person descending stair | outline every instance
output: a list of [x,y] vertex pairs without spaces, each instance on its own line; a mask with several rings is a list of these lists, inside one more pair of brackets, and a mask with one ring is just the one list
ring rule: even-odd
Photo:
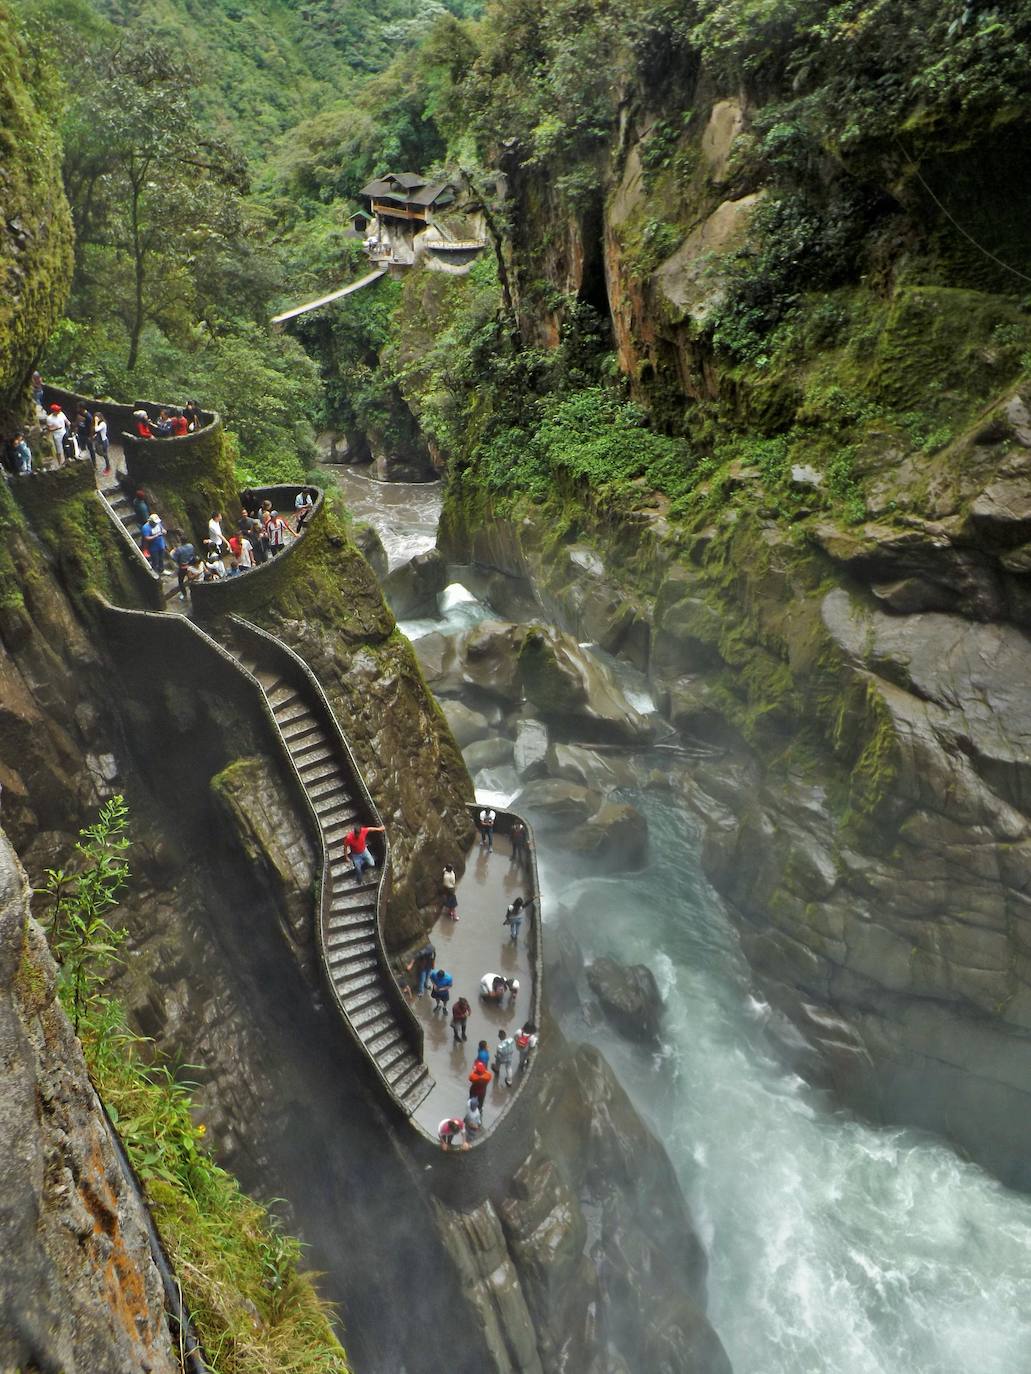
[[367,847],[367,838],[370,833],[385,833],[385,826],[362,826],[356,822],[352,828],[344,837],[345,857],[350,859],[357,878],[361,879],[363,867],[376,868],[375,860]]

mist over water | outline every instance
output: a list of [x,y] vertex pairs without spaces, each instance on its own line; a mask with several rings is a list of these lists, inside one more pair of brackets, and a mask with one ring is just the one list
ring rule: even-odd
[[738,1374],[1013,1374],[1031,1369],[1031,1199],[1004,1188],[946,1146],[908,1131],[873,1128],[857,1122],[791,1071],[773,1033],[771,1012],[750,995],[747,969],[722,905],[698,873],[696,836],[690,818],[675,806],[646,796],[628,797],[649,816],[652,860],[642,874],[584,878],[540,837],[546,920],[568,921],[588,956],[606,954],[651,966],[666,999],[663,1054],[651,1056],[577,1015],[567,1017],[566,1032],[600,1045],[629,1093],[666,1142],[710,1255],[709,1312]]
[[[546,936],[566,922],[589,958],[603,953],[653,969],[666,1002],[661,1052],[631,1046],[596,1018],[573,1012],[563,1020],[569,1037],[595,1043],[608,1057],[625,1088],[667,1146],[709,1255],[709,1314],[738,1374],[1029,1374],[1031,1370],[1031,1198],[1008,1190],[943,1144],[908,1130],[875,1128],[857,1122],[791,1068],[791,1032],[751,991],[748,969],[723,906],[699,872],[696,824],[671,794],[622,794],[647,815],[650,827],[650,865],[639,873],[603,877],[562,854],[544,826],[537,829]],[[443,622],[413,624],[416,634],[434,628],[456,633],[489,611],[449,587]],[[518,785],[510,768],[477,777],[485,800],[508,801]],[[356,514],[377,524],[375,484],[366,483]],[[653,767],[674,766],[656,751]]]

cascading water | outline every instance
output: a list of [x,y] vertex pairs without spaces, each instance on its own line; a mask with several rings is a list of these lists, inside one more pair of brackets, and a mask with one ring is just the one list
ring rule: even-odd
[[[566,921],[589,958],[602,953],[651,966],[663,993],[666,1009],[661,1053],[644,1052],[577,1011],[566,1018],[567,1033],[601,1047],[636,1104],[665,1141],[710,1253],[709,1313],[738,1374],[1017,1374],[1031,1370],[1031,1198],[1007,1190],[947,1146],[911,1131],[873,1128],[857,1121],[791,1070],[779,1019],[752,995],[745,962],[722,904],[700,875],[694,822],[670,794],[627,794],[650,821],[650,862],[641,873],[601,877],[565,855],[543,827],[537,835],[546,917],[554,928]],[[401,543],[400,505],[379,509],[383,488],[349,473],[348,498],[356,512]],[[408,628],[458,633],[489,611],[451,588],[440,620]],[[510,769],[476,779],[499,802],[515,789]],[[417,538],[422,538],[438,494],[425,489],[417,496]],[[654,767],[669,769],[669,756],[655,756]]]

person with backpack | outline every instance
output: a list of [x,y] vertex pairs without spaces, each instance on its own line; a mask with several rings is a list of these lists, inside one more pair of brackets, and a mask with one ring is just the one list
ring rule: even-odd
[[454,1044],[467,1041],[467,1027],[471,1012],[471,1006],[464,997],[458,997],[452,1009],[452,1028]]
[[433,1010],[434,1015],[439,1009],[446,1018],[450,995],[450,991],[453,984],[453,977],[442,968],[438,968],[430,975],[431,997],[434,1003]]
[[512,1087],[512,1074],[513,1060],[516,1047],[515,1040],[509,1036],[507,1031],[503,1027],[499,1032],[498,1043],[495,1050],[494,1071],[500,1081],[503,1072],[507,1086]]
[[477,1059],[469,1076],[470,1088],[470,1099],[475,1098],[481,1111],[483,1110],[487,1089],[494,1076],[488,1066],[481,1061]]
[[515,1047],[518,1058],[518,1071],[521,1075],[526,1069],[529,1058],[532,1052],[537,1046],[538,1038],[535,1025],[532,1021],[528,1021],[522,1027],[515,1037]]
[[493,852],[493,837],[496,813],[493,809],[485,808],[479,812],[479,825],[481,837],[481,848],[486,848],[489,854]]
[[180,536],[171,552],[171,558],[176,570],[178,586],[178,596],[180,601],[185,601],[188,569],[193,565],[197,558],[197,554],[194,544],[187,542],[183,542]]
[[414,970],[417,982],[416,995],[421,996],[425,994],[427,982],[436,962],[436,952],[432,943],[427,943],[417,951],[412,960],[407,966],[407,970],[410,974]]
[[499,974],[487,972],[483,975],[480,981],[480,996],[483,1000],[500,1006],[507,992],[511,990],[511,982]]
[[464,1123],[467,1140],[471,1142],[482,1129],[482,1115],[477,1098],[469,1097]]
[[523,919],[536,897],[536,893],[525,899],[519,896],[509,906],[501,924],[509,926],[510,942],[514,945],[518,943],[518,937]]

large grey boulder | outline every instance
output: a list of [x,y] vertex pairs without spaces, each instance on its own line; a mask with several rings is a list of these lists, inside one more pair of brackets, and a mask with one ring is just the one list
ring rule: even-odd
[[600,801],[598,794],[576,784],[553,779],[544,779],[529,782],[512,802],[512,809],[518,813],[531,812],[544,819],[556,830],[566,829],[581,823],[594,813]]
[[511,763],[513,755],[513,742],[497,736],[473,741],[463,749],[463,757],[471,774],[477,774],[480,770],[500,767]]
[[543,722],[533,719],[525,719],[518,723],[514,748],[514,766],[521,779],[527,781],[547,776],[549,770],[547,761],[549,744],[547,727]]
[[458,701],[445,700],[440,703],[443,713],[460,748],[464,749],[475,741],[486,739],[490,731],[490,727],[485,716],[475,711]]
[[447,573],[445,560],[438,550],[431,549],[418,555],[388,574],[383,582],[383,591],[395,615],[401,619],[435,615],[437,610],[437,596],[446,587]]
[[642,868],[646,860],[648,844],[648,831],[646,819],[635,807],[625,803],[607,803],[585,822],[569,834],[564,842],[567,849],[595,860],[599,867],[625,870]]
[[649,1042],[658,1039],[662,1010],[662,1001],[656,981],[650,969],[644,965],[625,966],[610,958],[596,958],[588,967],[586,974],[589,986],[599,1001],[606,1016],[617,1030],[628,1038],[641,1042]]

